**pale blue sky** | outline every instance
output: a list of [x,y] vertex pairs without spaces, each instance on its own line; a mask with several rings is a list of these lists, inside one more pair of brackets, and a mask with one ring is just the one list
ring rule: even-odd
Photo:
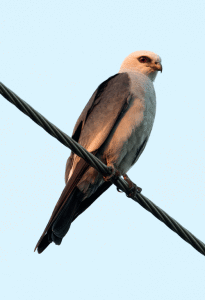
[[[128,173],[131,179],[143,188],[143,193],[205,243],[204,134],[204,119],[205,101],[204,90],[205,6],[204,1],[29,1],[18,1],[0,0],[0,81],[7,86],[67,134],[71,135],[76,120],[95,89],[104,80],[117,73],[124,58],[135,50],[151,50],[162,57],[163,73],[158,74],[155,84],[157,99],[157,112],[153,130],[145,151],[137,163]],[[0,189],[1,193],[0,210],[0,256],[1,282],[0,295],[2,299],[70,299],[74,300],[113,299],[145,300],[204,299],[205,258],[166,226],[136,203],[112,187],[75,221],[60,247],[51,244],[41,256],[32,251],[44,229],[64,186],[65,162],[71,151],[62,145],[6,100],[0,96]]]

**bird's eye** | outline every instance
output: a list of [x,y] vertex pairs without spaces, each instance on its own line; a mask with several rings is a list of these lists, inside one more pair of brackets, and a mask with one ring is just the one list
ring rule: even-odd
[[150,62],[151,61],[148,57],[144,56],[140,56],[142,57],[139,57],[138,61],[139,59],[139,62],[144,63]]

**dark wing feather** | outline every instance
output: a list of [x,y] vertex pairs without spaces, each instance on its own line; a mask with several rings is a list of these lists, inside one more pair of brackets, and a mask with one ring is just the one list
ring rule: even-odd
[[[99,86],[85,107],[78,120],[75,126],[72,137],[83,146],[95,155],[105,141],[120,115],[126,110],[128,103],[130,94],[129,93],[129,78],[127,73],[122,73],[110,77]],[[50,228],[60,212],[74,188],[78,183],[83,175],[90,166],[82,159],[79,159],[75,167],[75,169],[70,179],[66,185],[56,205],[49,221],[41,237],[36,246],[34,252],[41,242],[45,234]],[[88,201],[81,206],[74,217],[74,219],[93,203],[93,201],[103,193],[111,184],[106,184],[94,195],[90,197]],[[66,176],[68,176],[73,164],[73,152],[66,163]],[[98,139],[92,145],[92,143],[98,135]]]
[[75,125],[72,136],[73,139],[78,142],[82,128],[83,128],[88,117],[91,113],[94,107],[98,104],[100,100],[99,97],[100,97],[110,81],[110,84],[112,84],[113,80],[117,75],[119,79],[119,74],[116,74],[116,75],[109,77],[107,80],[100,84],[93,94],[92,96],[84,108]]
[[73,190],[80,180],[82,176],[88,168],[90,166],[82,159],[81,158],[77,165],[75,173],[66,185],[63,191],[62,192],[60,197],[57,203],[56,204],[52,214],[43,233],[40,238],[34,250],[35,251],[38,247],[43,239],[44,236],[48,231],[51,227],[53,223],[62,209]]
[[[128,104],[129,99],[130,95],[130,81],[127,73],[120,73],[109,78],[100,85],[94,93],[85,107],[75,125],[73,132],[72,138],[73,138],[90,152],[96,151],[100,148],[107,138],[120,114],[124,112]],[[66,165],[65,180],[66,182],[74,162],[73,155],[74,157],[74,153],[71,153]],[[96,141],[93,143],[94,139]]]
[[96,192],[91,195],[91,196],[87,198],[83,201],[81,203],[78,209],[73,218],[73,221],[82,213],[94,202],[97,198],[109,188],[112,184],[111,182],[104,182],[96,191]]

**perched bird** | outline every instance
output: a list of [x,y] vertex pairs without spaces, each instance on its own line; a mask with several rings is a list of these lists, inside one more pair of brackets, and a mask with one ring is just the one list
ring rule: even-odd
[[[158,71],[162,71],[161,58],[153,52],[147,51],[137,51],[130,54],[123,62],[119,71],[116,75],[112,76],[99,85],[82,112],[74,128],[72,138],[105,163],[106,165],[118,170],[121,174],[125,174],[134,164],[138,159],[145,147],[149,138],[152,129],[155,116],[156,106],[156,98],[153,83],[156,77]],[[56,205],[49,221],[34,251],[38,248],[38,253],[42,253],[51,242],[60,245],[64,236],[68,231],[72,222],[83,212],[104,192],[113,184],[87,164],[82,158],[72,152],[66,163],[65,179],[66,185]]]

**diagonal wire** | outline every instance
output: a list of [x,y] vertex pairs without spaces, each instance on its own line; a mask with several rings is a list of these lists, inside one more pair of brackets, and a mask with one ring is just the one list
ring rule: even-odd
[[[82,158],[104,176],[111,174],[111,170],[103,163],[96,157],[91,153],[90,153],[78,143],[63,132],[50,122],[38,112],[35,110],[28,104],[20,98],[3,84],[0,81],[0,94],[25,114],[31,118],[37,124],[67,147],[69,148],[76,154]],[[150,200],[146,197],[140,193],[136,193],[135,196],[130,197],[135,201],[138,202],[141,206],[151,213],[173,231],[179,235],[183,239],[188,243],[194,247],[197,251],[204,255],[205,255],[205,244],[197,238],[185,228],[181,225],[164,211],[156,205]],[[118,177],[117,180],[111,179],[111,180],[117,187],[128,195],[131,191],[127,182],[120,177]]]

